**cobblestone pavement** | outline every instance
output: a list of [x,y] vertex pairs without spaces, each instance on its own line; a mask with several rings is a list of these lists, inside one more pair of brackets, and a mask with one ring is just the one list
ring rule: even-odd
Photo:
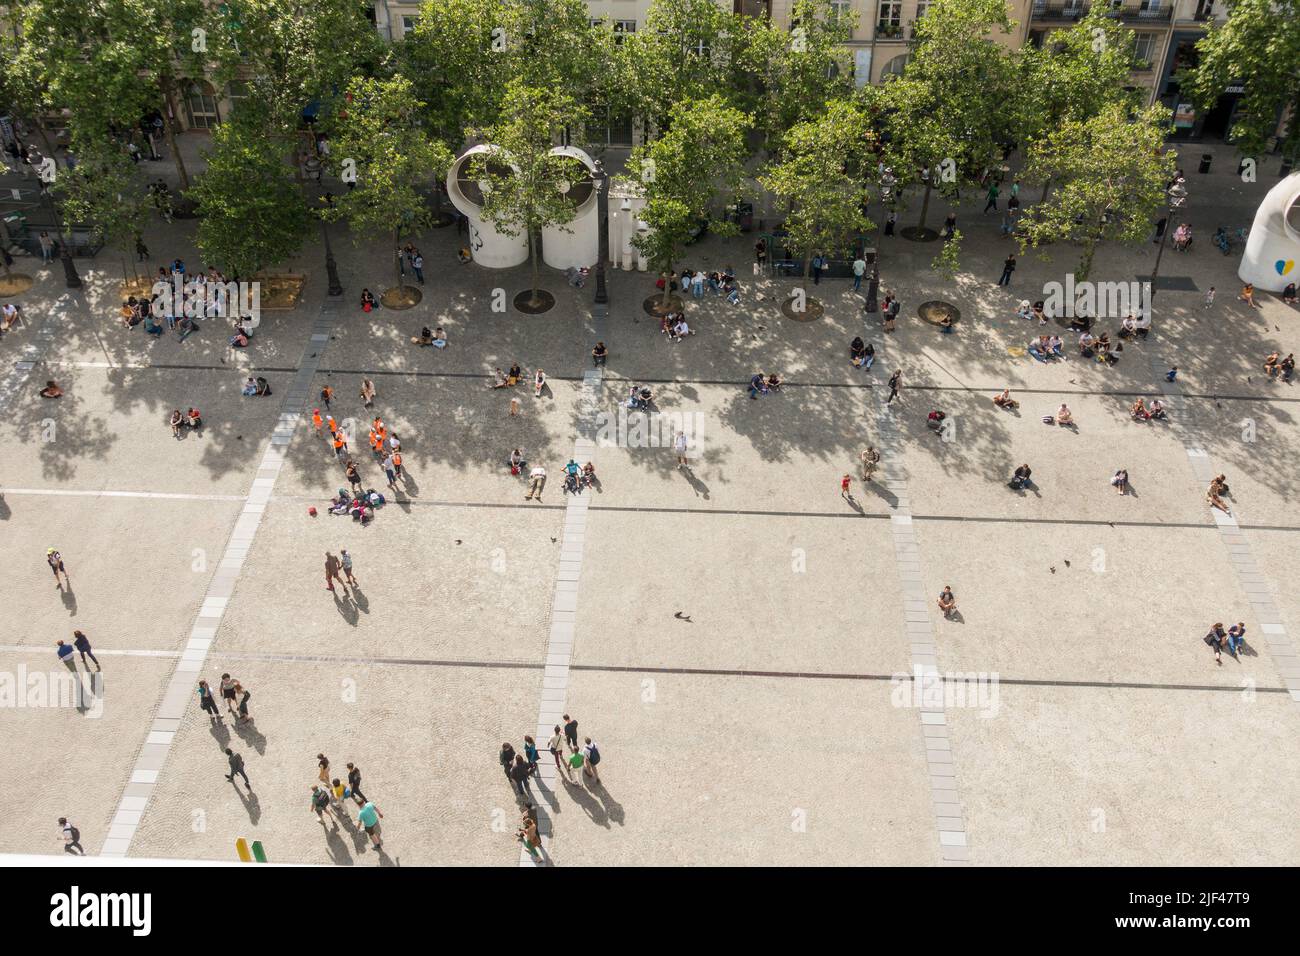
[[[64,290],[61,270],[19,260],[37,284],[22,297],[29,325],[0,339],[0,514],[10,569],[0,640],[0,718],[27,792],[0,824],[0,851],[59,852],[58,815],[73,819],[92,854],[234,860],[236,839],[261,840],[273,862],[516,865],[518,804],[496,761],[501,742],[537,737],[544,771],[532,785],[549,862],[576,864],[1279,864],[1295,858],[1300,604],[1286,581],[1295,562],[1299,391],[1260,372],[1266,353],[1300,349],[1300,316],[1269,295],[1258,312],[1237,301],[1234,262],[1201,242],[1185,255],[1166,249],[1161,270],[1193,288],[1158,291],[1152,335],[1107,369],[1077,358],[1045,366],[1018,352],[1039,330],[1014,316],[1015,304],[1071,270],[1073,250],[1022,259],[1009,289],[994,284],[1010,245],[975,197],[958,211],[967,246],[953,281],[929,269],[937,247],[885,240],[882,283],[902,296],[905,317],[888,336],[843,279],[807,287],[827,308],[813,323],[784,319],[777,305],[799,281],[750,277],[749,239],[707,239],[687,252],[686,265],[739,267],[744,301],[687,300],[694,338],[672,345],[640,309],[653,277],[614,272],[609,318],[593,316],[590,293],[544,273],[560,304],[542,317],[491,311],[494,289],[524,289],[528,270],[499,274],[456,263],[454,228],[421,236],[429,282],[415,310],[361,314],[358,293],[392,284],[389,246],[335,237],[347,295],[328,301],[318,247],[288,266],[308,274],[306,299],[294,312],[267,313],[248,351],[232,353],[217,322],[182,343],[121,330],[111,315],[122,271],[111,252],[80,262],[85,288]],[[390,499],[367,528],[326,512],[326,498],[346,480],[309,418],[326,383],[364,475]],[[346,803],[323,824],[308,806],[322,751],[337,774],[352,760],[383,815],[384,849],[376,853]],[[1228,172],[1190,180],[1195,231],[1244,222],[1270,183],[1238,184]],[[558,772],[544,748],[551,726],[566,712],[600,745],[599,783]],[[196,705],[193,683],[225,672],[250,689],[251,723],[213,722]],[[406,476],[392,489],[362,443],[372,413],[401,436]],[[1151,269],[1156,248],[1101,251],[1092,278],[1126,282]],[[1214,621],[1247,624],[1247,650],[1217,666],[1202,637]],[[70,676],[53,651],[76,627],[87,633],[103,668]],[[188,222],[150,233],[156,266],[176,254],[198,263]],[[492,367],[546,369],[547,391],[485,389]],[[570,456],[595,462],[600,485],[576,500],[562,492],[561,468]],[[504,463],[515,446],[550,473],[539,502]],[[963,318],[951,337],[913,317],[929,298],[954,302]],[[324,554],[351,552],[358,586],[325,590]],[[1126,409],[1139,393],[1169,403],[1170,423],[1134,424]],[[1207,475],[1227,473],[1233,516],[1213,515],[1203,501]],[[204,411],[204,432],[172,439],[165,416],[192,403]],[[874,341],[879,359],[869,373],[850,368],[846,345],[856,333]],[[657,416],[619,412],[632,383],[655,387]],[[786,378],[782,391],[751,401],[743,385],[759,369]],[[885,452],[875,482],[860,482],[856,456],[870,442]],[[447,350],[417,349],[408,340],[424,324],[447,328]],[[243,754],[253,791],[226,781],[226,746]],[[56,590],[43,555],[61,550],[72,586]],[[269,399],[239,395],[250,368],[273,383]],[[1017,464],[1031,463],[1036,486],[1018,494],[1006,482]],[[609,367],[594,375],[586,355],[597,337],[610,345]],[[934,600],[945,584],[957,593],[958,613],[944,619]],[[670,443],[678,429],[689,434],[688,466],[680,468]],[[1127,467],[1134,494],[1118,497],[1107,479]],[[1002,412],[989,399],[1008,385],[1022,405]],[[1077,430],[1043,423],[1068,401]],[[892,370],[904,370],[902,401],[885,402]],[[357,397],[364,376],[379,389],[373,411]],[[35,394],[52,377],[66,389],[58,402]],[[931,409],[947,413],[944,432],[926,427]]]

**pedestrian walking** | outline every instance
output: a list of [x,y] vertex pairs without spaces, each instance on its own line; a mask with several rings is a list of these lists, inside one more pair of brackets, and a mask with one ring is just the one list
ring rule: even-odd
[[322,437],[323,420],[319,408],[313,408],[312,421],[315,432],[318,438]]
[[1240,654],[1245,645],[1244,639],[1245,627],[1244,622],[1239,622],[1228,629],[1228,642],[1230,653],[1236,658],[1240,659]]
[[1010,254],[1004,262],[1003,270],[998,282],[998,286],[1009,285],[1011,278],[1011,274],[1016,270],[1016,257]]
[[[332,386],[327,385],[321,388],[320,399],[328,413],[331,409],[331,403],[334,393]],[[331,422],[331,428],[333,429],[333,425]]]
[[60,552],[52,547],[47,550],[47,563],[51,568],[56,580],[56,588],[62,589],[60,582],[60,574],[62,574],[64,580],[70,588],[70,579],[68,575]]
[[74,656],[74,648],[61,640],[56,641],[56,653],[59,658],[70,670],[75,671],[76,667]]
[[983,211],[985,214],[991,210],[997,211],[997,201],[999,194],[999,188],[996,181],[991,183],[988,192],[986,205]]
[[415,250],[412,259],[412,267],[418,280],[421,285],[425,284],[423,269],[424,261],[422,255],[419,250]]
[[206,712],[219,723],[223,721],[214,695],[207,681],[201,679],[198,683],[197,693],[200,699],[201,709]]
[[363,379],[360,388],[360,395],[363,401],[363,405],[368,408],[373,406],[373,401],[376,396],[377,392],[373,382],[369,379]]
[[395,487],[396,481],[393,458],[390,454],[383,460],[382,467],[387,479],[387,484],[390,488]]
[[362,776],[360,770],[351,761],[346,764],[348,772],[348,785],[353,799],[360,805],[366,803],[366,799],[360,788]]
[[337,557],[331,552],[326,552],[325,559],[326,590],[334,591],[333,580],[339,580],[340,584],[345,584],[340,576],[341,563]]
[[597,746],[590,737],[584,737],[583,755],[585,759],[584,773],[592,778],[597,785],[601,783],[597,769],[597,766],[601,759],[601,755]]
[[47,231],[42,231],[39,236],[39,243],[41,251],[43,263],[47,264],[52,262],[54,247],[54,243]]
[[348,459],[345,469],[345,473],[346,477],[349,482],[354,493],[358,493],[361,489],[361,480],[358,469],[354,460]]
[[854,291],[860,290],[862,280],[865,274],[866,265],[865,260],[860,253],[855,259],[852,265],[853,279],[853,287]]
[[890,392],[887,401],[887,405],[891,404],[894,399],[899,397],[901,385],[901,370],[896,370],[891,376],[888,382]]
[[1204,307],[1209,308],[1213,306],[1216,294],[1216,290],[1214,286],[1211,286],[1204,295]]
[[526,815],[521,822],[521,825],[517,832],[517,837],[535,863],[542,863],[540,852],[540,838],[535,820]]
[[235,690],[238,700],[237,722],[247,722],[251,719],[248,710],[248,702],[251,697],[251,693],[243,688],[241,684],[236,683]]
[[135,238],[135,249],[137,256],[137,261],[146,261],[150,258],[150,253],[141,236],[137,235]]
[[538,763],[539,755],[535,741],[533,737],[526,735],[524,738],[524,755],[527,761],[530,775],[536,775],[539,773]]
[[819,285],[821,276],[823,259],[822,255],[818,253],[811,259],[811,271],[814,285]]
[[391,455],[395,477],[402,480],[402,459],[395,436],[391,441],[393,446],[393,450]]
[[554,734],[548,743],[548,749],[552,756],[558,769],[564,772],[567,776],[569,772],[567,765],[562,759],[565,738],[560,726],[556,725],[554,728]]
[[897,219],[897,215],[896,211],[891,210],[886,219],[884,227],[884,236],[892,238],[895,234],[895,228]]
[[242,756],[236,753],[230,748],[226,748],[225,753],[228,758],[228,762],[231,772],[225,776],[227,780],[234,783],[234,776],[237,774],[242,777],[247,787],[251,793],[251,785],[244,768],[244,762]]
[[513,765],[516,754],[512,744],[508,742],[503,742],[498,756],[499,762],[507,779],[509,779],[511,768]]
[[83,632],[79,630],[74,630],[74,645],[76,649],[80,654],[83,666],[88,670],[89,666],[86,662],[87,655],[94,662],[97,670],[102,671],[102,667],[93,653],[90,642]]
[[679,468],[688,466],[687,455],[688,443],[686,435],[683,431],[678,431],[674,438],[674,450],[676,455]]
[[383,815],[372,802],[366,801],[358,813],[358,820],[371,838],[373,846],[377,850],[382,848],[381,828],[379,822]]
[[324,784],[328,784],[330,777],[329,771],[330,763],[327,757],[322,753],[318,753],[318,780]]
[[1227,636],[1224,630],[1222,623],[1214,623],[1203,640],[1213,651],[1217,665],[1221,666],[1221,651],[1227,640]]
[[331,783],[329,791],[330,796],[335,812],[342,816],[347,817],[342,801],[350,792],[346,785],[342,783],[339,778],[334,778]]
[[345,460],[345,456],[348,451],[348,446],[344,433],[340,430],[332,432],[332,443],[336,459],[341,461]]
[[229,673],[222,673],[219,688],[222,697],[225,701],[228,712],[235,713],[235,686],[237,682],[233,679]]
[[576,719],[571,718],[568,714],[564,714],[563,718],[565,722],[563,726],[563,731],[570,750],[575,751],[578,749],[578,744],[577,733],[578,723]]
[[507,775],[518,796],[522,798],[529,787],[530,770],[528,764],[523,755],[516,754],[514,761],[508,769]]
[[353,560],[347,549],[340,549],[340,562],[343,573],[346,579],[346,583],[355,587],[357,583],[353,573]]
[[[330,804],[330,795],[328,790],[318,785],[312,785],[311,790],[311,807],[317,816],[322,825],[325,825],[325,812]],[[335,828],[337,828],[337,823],[335,823]]]
[[76,826],[70,823],[66,817],[59,817],[58,821],[64,844],[65,852],[75,855],[85,855],[85,851],[80,842],[80,831]]
[[853,497],[850,490],[851,484],[851,474],[846,474],[842,477],[841,484],[841,495],[845,500],[852,501]]

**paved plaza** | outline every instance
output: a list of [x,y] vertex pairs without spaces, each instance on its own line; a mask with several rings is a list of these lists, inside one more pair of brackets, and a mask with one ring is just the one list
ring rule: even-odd
[[[346,296],[329,300],[317,246],[287,267],[308,273],[305,300],[292,312],[266,312],[249,349],[233,352],[218,321],[183,342],[122,329],[114,316],[122,270],[110,253],[78,262],[85,288],[65,290],[61,268],[18,261],[37,283],[21,297],[29,323],[0,339],[0,519],[10,571],[1,608],[0,675],[65,675],[53,645],[83,629],[103,666],[82,707],[41,705],[21,686],[0,711],[25,798],[0,820],[0,852],[60,853],[59,816],[75,821],[90,855],[234,860],[236,839],[260,840],[272,862],[353,865],[519,865],[518,803],[496,760],[502,742],[537,737],[544,773],[533,783],[547,860],[556,865],[1286,865],[1297,856],[1300,603],[1288,574],[1296,566],[1300,386],[1264,376],[1263,356],[1300,350],[1300,314],[1268,295],[1257,312],[1236,299],[1235,264],[1206,241],[1216,224],[1245,224],[1272,181],[1237,182],[1224,152],[1215,175],[1189,178],[1198,243],[1186,254],[1166,249],[1160,272],[1191,281],[1156,295],[1153,333],[1108,368],[1078,358],[1042,365],[1022,352],[1039,330],[1013,313],[1074,267],[1074,249],[1022,260],[1009,288],[994,285],[1011,245],[974,195],[957,210],[967,241],[953,281],[929,268],[937,246],[885,239],[882,283],[904,302],[897,332],[885,334],[845,279],[808,287],[827,312],[809,323],[783,317],[778,304],[799,281],[750,276],[752,237],[703,239],[681,263],[694,268],[738,267],[743,301],[686,300],[694,337],[672,345],[640,307],[654,276],[612,272],[608,317],[551,269],[543,277],[559,304],[541,317],[491,311],[493,289],[524,290],[529,271],[493,272],[457,262],[454,227],[420,237],[429,282],[414,310],[360,312],[359,292],[392,284],[389,244],[335,238]],[[368,527],[327,513],[328,498],[347,480],[309,418],[327,384],[367,484],[390,498]],[[309,807],[319,754],[362,768],[364,793],[383,811],[383,850],[375,851],[351,808],[324,827]],[[558,776],[544,745],[564,712],[600,745],[599,785]],[[393,493],[365,446],[364,376],[379,390],[374,409],[400,438],[407,474]],[[250,690],[251,723],[213,723],[199,707],[194,685],[226,671]],[[633,383],[651,383],[667,436],[618,440],[621,402]],[[1150,272],[1157,248],[1100,250],[1092,279],[1129,281]],[[151,271],[175,255],[199,264],[190,223],[154,224]],[[1247,650],[1218,664],[1202,638],[1213,621],[1247,624]],[[516,362],[549,376],[547,391],[486,388],[492,368]],[[963,314],[954,336],[916,318],[915,306],[933,298],[955,303]],[[550,473],[539,503],[505,464],[514,447]],[[352,554],[358,588],[325,590],[324,552]],[[576,498],[562,493],[562,465],[592,460],[600,485]],[[1126,411],[1137,394],[1166,401],[1169,422],[1135,424]],[[1220,471],[1229,477],[1231,518],[1209,510],[1204,487]],[[194,404],[206,428],[174,440],[166,416]],[[872,371],[850,367],[847,343],[860,333],[878,350]],[[744,385],[755,371],[780,373],[782,390],[751,401]],[[870,443],[885,453],[874,483],[861,483],[857,454]],[[226,746],[242,753],[253,790],[226,781]],[[690,465],[679,469],[670,441],[677,421],[691,434]],[[409,344],[422,325],[446,327],[445,351]],[[56,590],[44,554],[61,551],[72,586]],[[240,396],[251,368],[274,386],[271,397]],[[1120,498],[1107,482],[1119,467],[1130,471],[1133,494]],[[593,371],[588,352],[599,338],[610,346],[608,367]],[[1017,493],[1006,482],[1025,461],[1036,485]],[[951,585],[959,611],[944,620],[934,598]],[[1043,423],[1068,401],[1077,430]],[[893,370],[903,369],[902,401],[885,405]],[[1005,386],[1022,402],[1013,413],[989,400]],[[952,422],[943,436],[926,427],[933,408]],[[66,390],[57,402],[36,394],[48,378]]]

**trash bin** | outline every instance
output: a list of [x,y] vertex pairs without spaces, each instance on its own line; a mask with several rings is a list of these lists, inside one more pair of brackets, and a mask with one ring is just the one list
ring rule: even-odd
[[1212,160],[1212,154],[1204,153],[1201,157],[1199,168],[1199,174],[1206,174],[1210,172]]

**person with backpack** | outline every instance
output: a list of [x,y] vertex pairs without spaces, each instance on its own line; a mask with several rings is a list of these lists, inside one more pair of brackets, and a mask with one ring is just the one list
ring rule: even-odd
[[85,851],[80,842],[80,831],[76,826],[70,823],[66,817],[60,817],[58,821],[63,839],[65,852],[75,855],[85,855]]
[[206,680],[201,679],[198,683],[197,693],[198,693],[202,710],[209,713],[210,717],[215,718],[217,722],[222,722],[222,718],[214,695]]
[[247,722],[251,719],[248,712],[248,702],[251,696],[250,692],[246,690],[237,682],[235,685],[235,690],[239,701],[238,705],[237,722]]
[[[311,808],[316,814],[323,827],[325,824],[325,811],[329,808],[330,802],[330,793],[328,789],[323,788],[319,785],[312,785],[311,802]],[[334,823],[335,829],[337,829],[337,822]]]
[[590,737],[584,737],[584,747],[582,752],[585,759],[585,773],[592,778],[598,786],[601,782],[596,767],[602,757],[597,746]]

